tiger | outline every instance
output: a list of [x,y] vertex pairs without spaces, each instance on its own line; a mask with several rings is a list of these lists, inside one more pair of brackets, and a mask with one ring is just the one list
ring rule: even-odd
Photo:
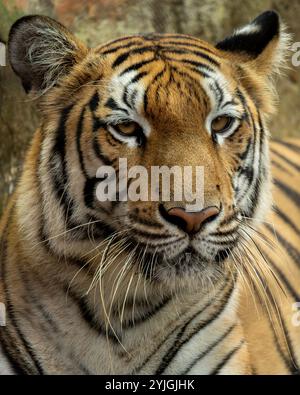
[[[17,184],[1,219],[0,297],[3,324],[0,328],[0,373],[8,375],[99,375],[227,375],[300,374],[300,250],[300,205],[300,141],[296,139],[277,140],[269,138],[268,123],[276,108],[275,82],[286,62],[290,46],[290,35],[277,12],[270,9],[214,45],[190,35],[170,33],[144,33],[119,38],[94,48],[89,48],[60,23],[46,16],[30,15],[17,20],[10,29],[8,44],[9,62],[30,98],[35,101],[41,116],[41,122],[33,137]],[[160,189],[156,199],[124,199],[124,193],[135,186],[139,175],[126,179],[121,171],[120,158],[126,159],[129,168],[140,165],[149,173],[153,166],[201,167],[203,171],[203,204],[197,203],[187,210],[188,195],[178,199],[176,184],[170,183],[170,199],[164,199]],[[115,185],[124,185],[112,199],[99,199],[98,189],[110,190],[114,179],[107,170],[113,168],[118,179]],[[197,181],[194,172],[190,180],[193,189]]]

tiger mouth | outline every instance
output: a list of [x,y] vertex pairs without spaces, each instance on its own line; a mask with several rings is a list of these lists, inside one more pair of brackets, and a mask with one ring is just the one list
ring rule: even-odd
[[[156,278],[155,272],[165,269],[169,272],[172,272],[179,276],[185,274],[193,269],[197,271],[205,270],[209,266],[214,265],[216,269],[220,269],[225,261],[231,256],[231,251],[235,248],[236,244],[232,244],[232,246],[219,250],[215,255],[209,258],[197,251],[193,246],[189,245],[182,251],[170,258],[163,252],[161,251],[157,253],[153,252],[138,251],[136,252],[137,262],[145,278],[152,280]],[[140,260],[137,258],[142,254],[144,259]]]
[[200,274],[205,272],[208,267],[211,270],[222,270],[227,259],[236,255],[234,251],[240,242],[240,221],[238,217],[239,212],[236,211],[222,220],[219,226],[214,230],[204,233],[191,234],[175,232],[152,219],[151,223],[142,221],[138,216],[130,217],[127,223],[128,229],[128,239],[130,242],[126,250],[133,258],[132,262],[138,268],[145,278],[151,279],[155,278],[155,272],[160,272],[166,278],[168,273],[172,276],[183,276],[187,277],[196,272]]

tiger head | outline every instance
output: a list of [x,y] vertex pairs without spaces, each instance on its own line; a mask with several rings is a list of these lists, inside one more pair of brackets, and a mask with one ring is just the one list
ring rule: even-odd
[[[228,257],[240,252],[247,235],[262,220],[271,203],[268,146],[266,119],[273,110],[273,90],[271,78],[281,65],[287,46],[287,37],[275,12],[268,10],[215,46],[192,36],[175,34],[146,34],[121,38],[90,50],[55,20],[40,16],[27,16],[14,23],[9,38],[9,56],[12,67],[21,80],[26,91],[37,98],[42,117],[39,171],[44,235],[57,255],[81,257],[95,245],[105,245],[106,252],[122,245],[126,260],[147,278],[168,285],[174,278],[200,279],[220,273]],[[197,203],[188,209],[193,204],[186,194],[178,194],[178,185],[174,182],[176,169],[181,174],[180,178],[202,197],[192,194]],[[170,171],[170,183],[163,186],[162,180],[153,186],[151,176],[153,168]],[[198,180],[195,168],[202,168],[200,190],[195,188]],[[188,182],[184,176],[186,166],[193,169]],[[156,190],[156,199],[151,199],[150,192]],[[167,188],[170,199],[163,199]],[[131,168],[137,170],[128,177]],[[107,200],[98,198],[105,195]]]

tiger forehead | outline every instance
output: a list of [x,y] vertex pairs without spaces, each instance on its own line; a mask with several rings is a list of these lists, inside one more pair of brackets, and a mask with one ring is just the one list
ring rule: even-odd
[[162,53],[165,51],[178,48],[177,49],[182,51],[182,53],[187,52],[193,53],[195,51],[200,51],[202,50],[216,57],[219,57],[218,50],[210,44],[198,38],[186,35],[174,34],[159,34],[149,33],[151,34],[129,36],[116,39],[98,47],[96,51],[103,55],[114,54],[119,54],[119,51],[136,49],[140,49],[142,51],[152,50],[158,53]]
[[[107,78],[112,78],[110,90],[115,93],[125,87],[123,98],[129,104],[128,96],[132,97],[141,104],[142,99],[138,100],[139,93],[143,96],[144,110],[148,110],[151,105],[151,99],[156,99],[155,106],[163,105],[172,106],[183,106],[185,101],[187,105],[193,102],[198,106],[208,108],[208,99],[200,80],[204,77],[211,77],[220,67],[220,59],[215,48],[202,40],[189,36],[183,35],[161,34],[150,34],[126,37],[115,40],[95,50],[103,59]],[[145,92],[138,92],[145,87]]]
[[147,58],[147,61],[163,59],[166,62],[174,64],[179,63],[196,68],[198,65],[205,66],[210,70],[210,64],[214,67],[220,67],[221,59],[218,54],[218,50],[211,45],[199,39],[188,36],[180,35],[155,35],[143,35],[127,37],[113,41],[96,49],[96,52],[100,53],[102,57],[107,58],[111,64],[112,68],[114,69],[136,59],[142,58]]
[[198,76],[190,76],[182,70],[180,72],[162,60],[159,60],[145,66],[140,70],[136,68],[136,63],[131,64],[131,66],[126,67],[125,72],[119,71],[112,74],[108,80],[107,101],[106,106],[114,113],[124,110],[128,115],[137,114],[141,114],[162,120],[162,118],[175,118],[182,118],[185,114],[190,116],[194,113],[204,110],[208,111],[210,107],[210,99],[206,92],[202,86]]
[[102,95],[101,105],[104,104],[106,114],[111,113],[111,119],[114,123],[125,118],[139,120],[134,116],[138,114],[167,122],[171,118],[183,121],[187,118],[204,118],[214,108],[220,107],[224,103],[232,101],[233,93],[236,88],[234,72],[228,60],[222,58],[220,51],[205,41],[190,36],[169,34],[153,34],[149,35],[137,35],[118,39],[95,49],[95,55],[101,60],[102,68],[102,81],[106,88]]

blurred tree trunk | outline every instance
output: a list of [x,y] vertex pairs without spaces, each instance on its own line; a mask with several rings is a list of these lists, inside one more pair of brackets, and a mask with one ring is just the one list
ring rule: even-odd
[[[91,47],[120,36],[142,32],[174,32],[194,35],[213,42],[220,40],[232,31],[236,27],[247,22],[261,12],[271,8],[279,11],[295,35],[295,41],[300,41],[300,28],[298,19],[300,15],[300,2],[295,0],[138,0],[61,0],[0,0],[0,37],[6,41],[10,26],[18,18],[23,15],[35,13],[47,15],[58,20],[69,28]],[[17,78],[8,67],[0,67],[0,170],[1,175],[0,192],[0,209],[8,194],[13,188],[14,181],[30,139],[38,122],[38,116],[32,103],[28,102]],[[300,136],[299,127],[300,120],[299,69],[290,69],[288,76],[278,84],[279,98],[284,98],[280,103],[279,116],[275,117],[272,123],[271,128],[276,136],[287,135]]]
[[38,123],[38,115],[33,104],[28,100],[19,81],[15,76],[10,67],[0,67],[0,181],[0,214],[7,197],[12,191],[27,147],[33,132]]

